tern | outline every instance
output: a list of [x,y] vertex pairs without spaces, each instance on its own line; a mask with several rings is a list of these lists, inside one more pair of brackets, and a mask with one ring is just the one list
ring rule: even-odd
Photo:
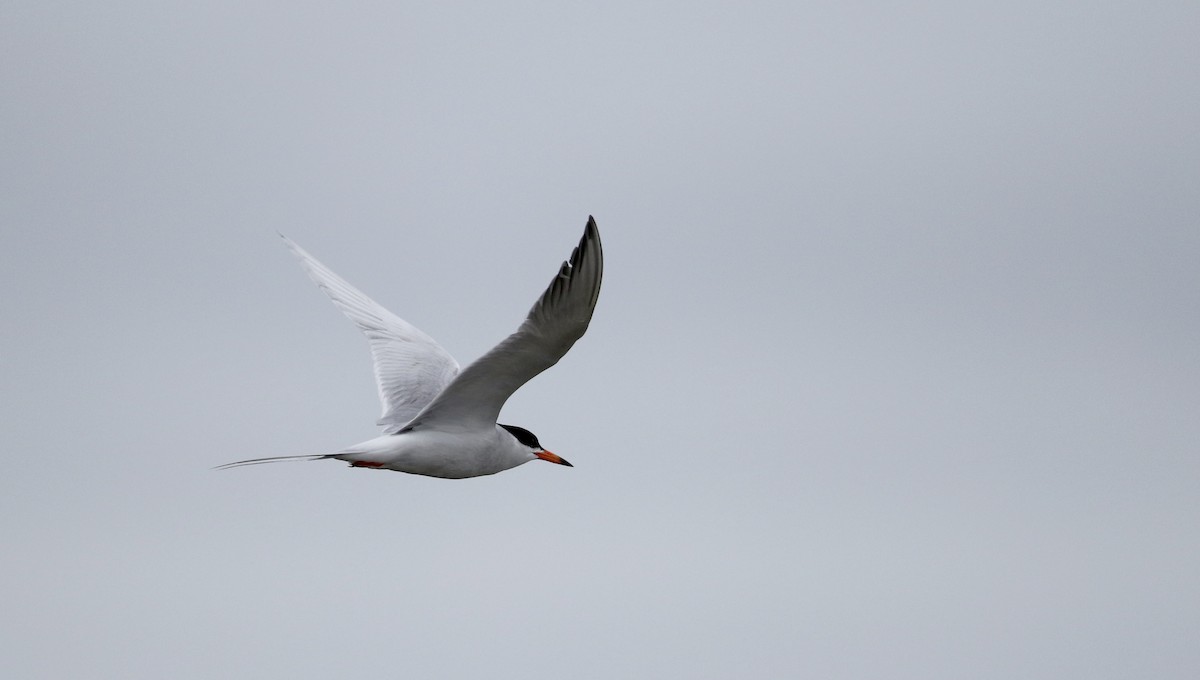
[[568,461],[542,447],[537,437],[525,428],[497,423],[503,403],[521,386],[558,362],[588,329],[601,287],[603,256],[596,220],[589,218],[580,242],[515,332],[464,369],[433,339],[369,298],[280,233],[310,278],[368,338],[374,362],[374,373],[384,412],[376,424],[384,426],[384,434],[333,453],[251,459],[221,465],[217,469],[284,461],[339,459],[355,467],[397,471],[440,478],[459,479],[494,474],[537,459],[571,467]]

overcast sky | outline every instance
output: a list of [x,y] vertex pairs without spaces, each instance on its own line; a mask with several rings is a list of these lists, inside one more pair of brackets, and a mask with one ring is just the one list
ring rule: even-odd
[[[6,1],[0,10],[0,355],[4,473],[0,478],[0,675],[11,678],[937,678],[1200,678],[1200,56],[1196,2],[356,3]],[[332,451],[375,435],[378,407],[366,343],[301,272],[274,233],[279,230],[467,363],[513,330],[576,242],[590,213],[604,236],[607,275],[591,330],[561,363],[520,390],[503,412],[577,467],[532,463],[492,477],[452,482],[318,462],[213,472],[211,466],[243,458]]]

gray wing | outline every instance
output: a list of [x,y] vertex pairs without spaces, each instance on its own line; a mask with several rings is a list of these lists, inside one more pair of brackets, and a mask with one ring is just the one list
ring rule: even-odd
[[433,339],[387,310],[341,278],[285,236],[280,234],[310,278],[330,297],[333,302],[367,337],[374,362],[374,371],[382,407],[382,415],[378,421],[389,434],[398,431],[435,398],[459,371],[459,364]]
[[517,331],[463,370],[404,430],[426,426],[472,429],[494,426],[504,403],[523,384],[558,362],[584,333],[590,323],[601,285],[603,262],[600,238],[594,218],[589,217],[583,237]]

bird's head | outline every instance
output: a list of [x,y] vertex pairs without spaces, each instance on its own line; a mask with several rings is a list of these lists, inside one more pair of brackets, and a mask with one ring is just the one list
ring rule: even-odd
[[531,455],[535,458],[562,465],[573,467],[573,465],[558,455],[544,449],[540,444],[536,436],[530,431],[520,427],[510,425],[500,424],[500,426],[510,433],[521,445],[529,449]]

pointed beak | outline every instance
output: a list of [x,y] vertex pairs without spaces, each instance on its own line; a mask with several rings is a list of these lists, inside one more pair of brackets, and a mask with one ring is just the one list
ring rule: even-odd
[[542,450],[533,453],[538,458],[549,462],[571,467],[573,467],[573,465],[559,456],[549,451]]

